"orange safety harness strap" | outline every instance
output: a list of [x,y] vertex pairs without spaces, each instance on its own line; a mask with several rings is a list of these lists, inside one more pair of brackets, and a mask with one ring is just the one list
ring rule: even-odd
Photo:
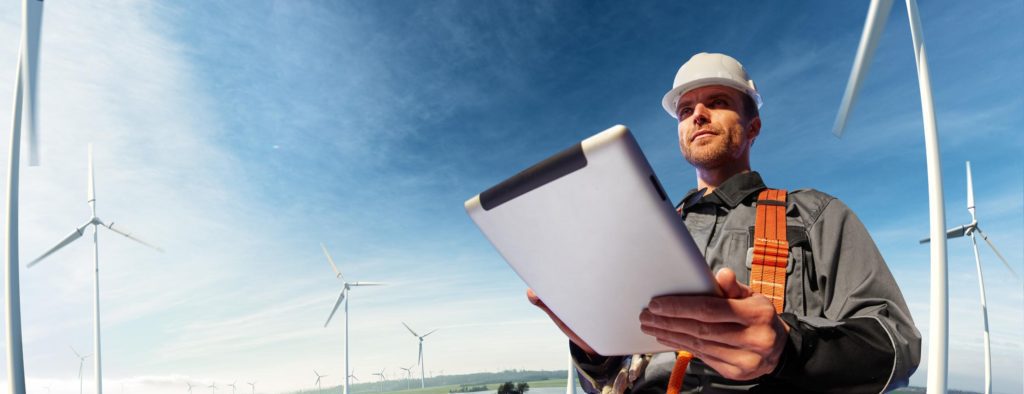
[[[786,236],[786,227],[785,206],[787,191],[778,189],[765,189],[760,192],[757,198],[753,255],[750,279],[751,290],[762,294],[771,300],[777,313],[782,313],[784,308],[786,274],[789,246]],[[671,373],[666,394],[678,394],[682,388],[686,370],[694,355],[687,351],[679,350]],[[676,210],[682,215],[682,207]]]
[[785,296],[786,272],[788,259],[789,245],[786,236],[786,219],[785,214],[786,190],[767,189],[760,192],[756,206],[756,219],[754,237],[753,257],[749,284],[752,291],[762,294],[771,300],[778,314],[783,312]]

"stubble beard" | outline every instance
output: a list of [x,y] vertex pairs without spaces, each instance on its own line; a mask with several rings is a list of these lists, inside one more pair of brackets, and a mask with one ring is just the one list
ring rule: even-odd
[[733,131],[729,131],[723,130],[717,127],[711,127],[716,136],[712,137],[713,141],[704,142],[699,144],[695,141],[688,144],[681,144],[682,152],[684,157],[692,166],[702,169],[712,169],[722,167],[731,163],[736,160],[741,148],[739,141],[737,141]]

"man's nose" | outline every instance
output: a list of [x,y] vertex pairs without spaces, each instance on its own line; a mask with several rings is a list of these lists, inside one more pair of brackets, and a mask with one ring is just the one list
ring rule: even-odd
[[692,116],[692,120],[695,125],[700,126],[710,123],[710,111],[704,104],[698,103],[694,108],[694,112]]

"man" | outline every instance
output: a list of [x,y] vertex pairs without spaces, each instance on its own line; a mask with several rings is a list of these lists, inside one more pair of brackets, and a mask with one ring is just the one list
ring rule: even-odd
[[[920,360],[920,338],[898,286],[862,223],[843,203],[828,194],[808,189],[780,193],[778,202],[764,199],[766,188],[759,174],[750,170],[750,151],[761,130],[760,95],[740,63],[724,54],[699,53],[680,67],[671,90],[663,98],[663,107],[678,120],[678,140],[683,156],[696,169],[698,184],[678,205],[683,220],[714,273],[725,297],[697,296],[669,296],[653,298],[638,318],[641,329],[665,345],[690,352],[696,358],[684,369],[674,353],[609,358],[597,354],[548,310],[532,291],[527,291],[530,301],[545,311],[570,338],[570,347],[584,388],[591,393],[665,393],[673,368],[684,377],[681,392],[881,392],[905,385]],[[754,241],[758,229],[758,205],[778,206],[778,217],[784,219],[783,253],[775,283],[760,277],[759,253]],[[759,279],[751,283],[752,268]],[[767,298],[773,287],[779,292]]]

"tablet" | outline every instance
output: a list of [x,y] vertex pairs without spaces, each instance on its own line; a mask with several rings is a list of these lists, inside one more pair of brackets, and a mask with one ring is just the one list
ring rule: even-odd
[[674,351],[641,331],[638,316],[653,296],[675,294],[713,294],[716,288],[711,272],[631,133],[625,126],[618,125],[593,136],[515,175],[465,202],[467,213],[511,267],[562,321],[602,356]]

